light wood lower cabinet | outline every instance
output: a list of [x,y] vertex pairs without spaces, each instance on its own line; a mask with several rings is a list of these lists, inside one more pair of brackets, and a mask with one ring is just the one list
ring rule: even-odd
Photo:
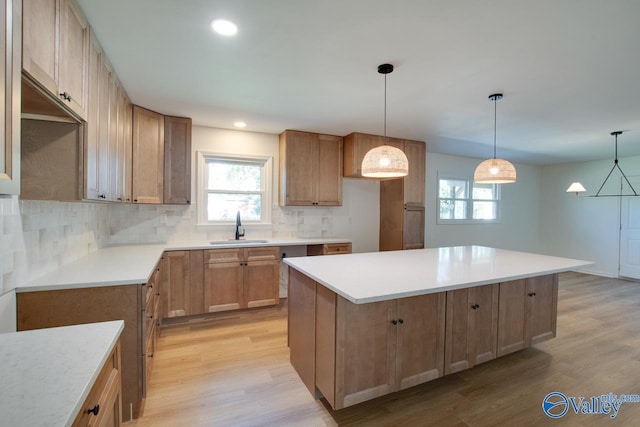
[[403,179],[380,181],[380,223],[379,246],[381,251],[412,249],[424,249],[424,227],[425,215],[424,206],[413,203],[407,203],[403,195]]
[[334,243],[330,244],[307,245],[307,256],[329,255],[344,254],[348,254],[352,253],[352,243]]
[[555,326],[557,295],[557,275],[540,276],[520,281],[486,285],[458,290],[363,304],[353,304],[294,268],[289,268],[289,334],[290,360],[305,385],[314,396],[321,393],[335,410],[435,379],[443,375],[460,371],[501,356],[501,349],[523,348],[555,336]]
[[476,365],[497,358],[498,296],[499,284],[492,284],[483,286],[457,290],[447,292],[446,322],[445,363],[445,374],[449,374],[470,368]]
[[18,331],[124,319],[125,325],[120,338],[121,349],[122,401],[122,417],[124,421],[139,417],[152,364],[157,339],[160,304],[159,300],[161,271],[157,267],[148,283],[32,292],[17,292],[17,327]]
[[121,425],[122,415],[121,378],[121,355],[120,344],[119,342],[108,357],[87,398],[81,407],[80,412],[72,425],[74,427],[95,426],[102,427],[116,427]]
[[556,336],[557,299],[558,287],[558,275],[555,274],[500,283],[499,300],[499,308],[497,352],[499,357],[525,348]]
[[204,313],[203,294],[203,274],[204,270],[203,263],[204,250],[186,250],[184,251],[168,251],[163,254],[163,267],[162,318],[170,318]]
[[279,247],[257,247],[250,248],[216,249],[206,251],[204,270],[204,304],[205,312],[215,312],[279,304]]

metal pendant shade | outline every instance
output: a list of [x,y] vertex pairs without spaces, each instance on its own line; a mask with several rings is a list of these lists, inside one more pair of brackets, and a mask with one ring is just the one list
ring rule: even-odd
[[506,160],[502,159],[496,157],[496,116],[497,118],[496,101],[502,99],[503,95],[501,94],[494,94],[489,96],[489,99],[494,102],[494,154],[493,158],[485,160],[478,165],[474,173],[474,182],[478,183],[493,184],[515,183],[517,177],[516,170],[513,164]]
[[361,173],[363,177],[380,178],[390,178],[407,176],[409,171],[408,168],[408,159],[404,152],[398,148],[386,144],[386,75],[393,71],[393,65],[389,64],[383,64],[377,67],[380,74],[384,74],[385,78],[384,105],[384,145],[372,149],[367,152],[363,159],[361,167]]

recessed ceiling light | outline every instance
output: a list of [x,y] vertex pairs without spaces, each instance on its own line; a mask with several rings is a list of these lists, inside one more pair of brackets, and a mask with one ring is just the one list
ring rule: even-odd
[[225,20],[220,19],[212,20],[211,26],[213,30],[220,35],[229,36],[235,35],[237,32],[237,25],[232,22]]
[[238,128],[244,128],[248,125],[245,122],[241,121],[236,121],[235,123],[234,121],[234,126]]

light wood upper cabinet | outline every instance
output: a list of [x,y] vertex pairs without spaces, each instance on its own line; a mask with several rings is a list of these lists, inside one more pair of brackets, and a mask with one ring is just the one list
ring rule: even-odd
[[404,180],[400,179],[384,180],[380,182],[380,216],[379,249],[382,251],[412,249],[419,249],[424,248],[424,226],[425,216],[424,207],[414,204],[406,203],[404,197]]
[[190,118],[186,118],[165,116],[164,121],[165,130],[164,135],[164,204],[190,204],[191,196],[191,134],[192,122]]
[[280,135],[280,206],[342,206],[342,137],[288,130]]
[[447,291],[446,314],[445,369],[446,375],[469,368],[497,357],[497,334],[498,298],[499,284],[492,284],[483,286],[451,291]]
[[0,106],[0,111],[3,118],[0,123],[0,194],[7,194],[16,195],[20,194],[20,149],[21,136],[20,132],[21,90],[21,47],[22,9],[20,0],[3,0],[0,20],[3,24],[0,42],[0,58],[4,58],[4,66],[0,68],[0,77],[4,83],[4,98]]
[[403,188],[404,202],[410,205],[425,206],[426,158],[426,147],[423,142],[404,140],[404,151],[407,156],[409,167],[409,175],[403,178]]
[[163,184],[164,176],[164,115],[133,105],[133,162],[132,195],[134,203],[152,203],[159,204],[163,202],[164,188]]
[[499,300],[498,339],[498,347],[497,352],[499,356],[511,353],[556,336],[557,297],[558,289],[558,274],[549,275],[500,283]]
[[85,120],[87,116],[88,100],[89,52],[90,36],[88,24],[75,0],[23,0],[24,14],[23,27],[23,70],[65,108],[79,118]]
[[384,141],[384,136],[359,133],[352,133],[344,137],[344,164],[343,173],[345,177],[349,177],[362,178],[362,172],[361,168],[363,159],[367,152],[375,147],[383,145]]

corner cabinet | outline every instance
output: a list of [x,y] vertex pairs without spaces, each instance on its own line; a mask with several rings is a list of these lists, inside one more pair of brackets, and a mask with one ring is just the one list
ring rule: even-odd
[[133,154],[132,193],[133,203],[147,204],[163,204],[164,186],[164,116],[156,112],[134,105],[132,122],[133,132]]
[[74,0],[23,0],[24,17],[23,46],[23,69],[31,79],[50,94],[52,99],[56,99],[59,105],[81,120],[87,120],[88,90],[89,46],[90,41],[89,26],[79,7]]
[[0,68],[0,75],[4,84],[4,98],[0,108],[3,118],[0,122],[2,136],[0,140],[0,194],[20,195],[20,139],[21,87],[21,64],[22,4],[20,0],[4,0],[2,4],[3,15],[0,19],[3,25],[2,38],[0,45],[0,57],[4,57],[4,66]]
[[280,206],[342,206],[342,165],[343,141],[342,137],[297,131],[287,130],[280,135],[279,145],[280,155]]

